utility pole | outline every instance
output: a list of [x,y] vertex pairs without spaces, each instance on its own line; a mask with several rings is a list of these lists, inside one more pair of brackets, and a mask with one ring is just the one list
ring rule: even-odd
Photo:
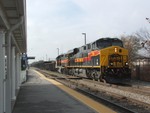
[[86,33],[82,33],[83,36],[84,34],[84,38],[85,44],[86,46]]

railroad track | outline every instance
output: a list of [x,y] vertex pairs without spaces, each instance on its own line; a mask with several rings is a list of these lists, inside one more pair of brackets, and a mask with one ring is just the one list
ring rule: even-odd
[[[74,79],[83,80],[88,82],[91,83],[91,82],[95,84],[93,85],[101,85],[110,87],[115,88],[122,90],[131,92],[140,94],[148,96],[150,95],[150,87],[147,87],[149,88],[142,86],[144,87],[134,84],[134,85],[130,83],[128,84],[114,84],[104,83],[96,81],[91,80],[84,77],[74,76],[66,75],[54,72],[49,73],[53,76],[54,76],[54,80],[56,76],[58,80],[59,79]],[[50,72],[45,71],[41,71],[46,74]]]
[[[124,96],[123,94],[124,93],[120,94],[116,92],[111,92],[110,89],[113,91],[118,90],[124,90],[129,92],[131,91],[135,93],[138,93],[134,90],[136,89],[140,90],[139,88],[135,88],[133,91],[132,88],[132,87],[127,87],[116,85],[100,83],[100,82],[88,80],[80,77],[69,76],[51,72],[52,73],[50,73],[46,71],[42,71],[42,72],[46,77],[54,79],[72,88],[81,92],[92,96],[92,94],[94,99],[95,98],[97,99],[95,100],[100,100],[101,97],[104,102],[104,100],[109,101],[111,102],[111,106],[116,106],[115,108],[115,109],[117,108],[121,110],[122,110],[121,113],[125,110],[126,112],[124,113],[127,113],[127,109],[129,113],[131,112],[132,113],[137,112],[144,113],[148,113],[150,111],[150,107],[146,107],[150,105],[149,104],[145,104],[145,102],[141,102],[136,100],[129,97]],[[95,95],[95,92],[100,92],[97,94]],[[37,70],[40,71],[41,73],[41,70]],[[120,106],[117,107],[117,105],[118,105]],[[129,90],[130,88],[132,89],[130,90]],[[107,103],[106,105],[109,103],[105,102]],[[139,96],[138,94],[137,97]],[[94,94],[95,96],[94,98]],[[104,88],[101,88],[102,87]],[[99,88],[101,89],[98,89]]]
[[100,97],[96,95],[84,90],[80,88],[76,88],[77,91],[93,99],[106,105],[109,106],[114,109],[118,109],[116,110],[123,113],[134,113],[136,112],[132,110],[122,106],[116,103],[114,103],[111,101],[102,97]]
[[[139,94],[143,95],[148,96],[150,95],[150,87],[148,88],[147,88],[140,86],[135,85],[133,86],[131,85],[119,84],[120,85],[116,84],[103,83],[96,81],[92,81],[93,84],[94,82],[94,85],[99,85],[103,86],[110,87],[121,90],[130,92]],[[87,82],[91,83],[91,80],[85,79],[83,80],[86,82]]]

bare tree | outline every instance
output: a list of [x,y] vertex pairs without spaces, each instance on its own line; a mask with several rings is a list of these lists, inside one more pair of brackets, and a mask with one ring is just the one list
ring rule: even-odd
[[129,62],[131,66],[132,64],[132,63],[138,55],[138,50],[141,48],[140,39],[134,35],[130,35],[126,36],[122,35],[124,36],[121,36],[121,40],[123,41],[124,45],[125,48],[128,49],[129,55]]
[[134,34],[141,40],[141,46],[146,49],[146,50],[150,52],[150,32],[146,29],[140,29],[139,31]]

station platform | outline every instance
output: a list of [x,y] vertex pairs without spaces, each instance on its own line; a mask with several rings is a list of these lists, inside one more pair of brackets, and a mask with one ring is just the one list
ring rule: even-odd
[[[90,107],[86,105],[88,102],[85,104],[72,96],[63,90],[59,88],[60,84],[56,83],[58,84],[53,84],[52,82],[47,80],[34,70],[30,69],[29,71],[28,69],[28,80],[21,86],[15,105],[13,111],[13,113],[96,113],[100,112],[98,111],[92,107]],[[101,113],[113,113],[115,112],[109,109],[105,110],[101,105],[101,107],[104,112]],[[96,104],[97,107],[100,107],[98,106],[100,105]],[[73,93],[76,95],[78,94]],[[58,85],[59,85],[59,87],[57,86]],[[90,101],[89,103],[91,103]]]

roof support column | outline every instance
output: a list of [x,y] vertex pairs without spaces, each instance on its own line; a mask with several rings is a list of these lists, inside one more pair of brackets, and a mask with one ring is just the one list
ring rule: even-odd
[[20,79],[21,71],[21,58],[20,53],[17,53],[16,58],[16,67],[15,65],[16,69],[16,90],[18,91],[20,88],[21,83]]
[[11,65],[12,69],[12,83],[11,81],[12,85],[11,83],[12,89],[12,101],[15,101],[16,99],[16,86],[15,88],[16,80],[16,75],[15,62],[15,47],[14,46],[10,49],[12,49],[11,60],[12,58],[12,67]]
[[0,30],[0,68],[1,66],[0,71],[0,113],[4,113],[4,100],[5,102],[4,97],[4,91],[5,85],[4,85],[5,71],[5,46],[4,48],[5,42],[5,32],[2,30]]
[[7,69],[6,84],[6,106],[5,110],[6,108],[6,113],[11,113],[11,78],[12,80],[11,71],[11,33],[7,33]]

